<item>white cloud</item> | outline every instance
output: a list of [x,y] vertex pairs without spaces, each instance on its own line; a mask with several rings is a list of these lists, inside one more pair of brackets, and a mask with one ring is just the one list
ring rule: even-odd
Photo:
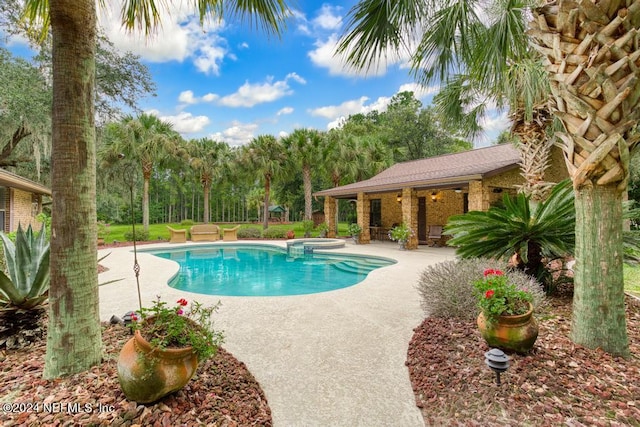
[[111,2],[111,9],[106,11],[101,7],[99,15],[99,23],[111,41],[122,51],[130,51],[138,55],[143,59],[152,62],[183,61],[190,57],[198,69],[203,73],[219,75],[219,68],[222,61],[229,53],[226,40],[217,34],[223,28],[224,22],[206,22],[202,27],[197,17],[190,12],[191,8],[183,2],[160,2],[164,5],[159,7],[161,25],[155,34],[145,37],[142,30],[137,28],[130,33],[122,27],[120,19],[120,11],[115,6],[121,2]]
[[288,115],[293,113],[294,111],[295,110],[291,107],[284,107],[277,112],[276,115],[280,116],[281,115]]
[[232,146],[236,146],[243,145],[250,142],[258,128],[258,124],[248,123],[242,123],[238,121],[234,121],[230,127],[221,132],[216,132],[209,137],[217,141],[225,142]]
[[338,6],[332,6],[325,3],[321,8],[319,13],[317,17],[312,20],[313,25],[320,28],[324,30],[328,30],[333,31],[340,29],[342,25],[342,17],[338,13],[342,8]]
[[494,110],[480,120],[480,124],[486,132],[501,132],[507,129],[511,124],[508,115],[506,111],[501,112],[497,112]]
[[203,102],[207,102],[210,103],[216,101],[218,98],[219,100],[219,95],[211,93],[208,93],[201,98]]
[[178,98],[179,102],[187,104],[195,104],[199,101],[194,97],[193,91],[189,90],[181,92]]
[[205,116],[194,116],[190,113],[186,112],[181,112],[176,115],[163,115],[157,110],[150,110],[145,113],[155,115],[162,121],[172,124],[174,130],[182,134],[187,134],[201,132],[210,122],[209,118]]
[[426,87],[422,85],[415,83],[409,83],[400,86],[398,92],[402,92],[407,91],[413,92],[416,99],[422,100],[427,97],[435,94],[440,90],[440,86],[428,86]]
[[307,111],[313,116],[324,117],[331,120],[340,119],[359,113],[366,114],[374,110],[380,111],[381,112],[386,110],[391,98],[387,97],[379,97],[375,102],[366,105],[366,102],[370,99],[364,95],[358,99],[346,101],[339,105],[321,107]]
[[272,77],[268,77],[264,83],[254,84],[247,82],[243,85],[234,93],[220,98],[218,104],[223,106],[232,107],[252,107],[258,104],[272,102],[285,96],[293,94],[293,91],[288,84],[289,79],[302,84],[307,82],[295,73],[292,73],[286,76],[284,80],[274,82]]

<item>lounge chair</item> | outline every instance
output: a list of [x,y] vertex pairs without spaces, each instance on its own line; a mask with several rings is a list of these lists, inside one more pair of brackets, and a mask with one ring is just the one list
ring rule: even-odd
[[172,243],[184,243],[187,241],[186,236],[186,230],[180,229],[174,229],[168,226],[167,227],[170,232],[170,238],[169,242]]
[[428,239],[432,242],[428,245],[430,246],[439,246],[440,240],[442,237],[443,226],[441,225],[433,225],[429,227]]
[[237,232],[240,227],[240,225],[238,225],[232,228],[228,228],[222,229],[223,233],[223,240],[226,241],[234,241],[238,240],[237,236]]

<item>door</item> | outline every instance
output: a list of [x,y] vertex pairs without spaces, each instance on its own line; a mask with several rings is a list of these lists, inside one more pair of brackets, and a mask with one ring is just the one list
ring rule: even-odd
[[417,233],[419,242],[421,244],[427,244],[427,212],[426,197],[418,197],[418,229]]

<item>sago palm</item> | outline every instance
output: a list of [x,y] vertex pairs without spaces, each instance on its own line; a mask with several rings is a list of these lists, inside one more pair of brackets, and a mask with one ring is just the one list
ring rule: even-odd
[[569,181],[566,180],[555,186],[546,200],[542,202],[533,202],[530,197],[520,192],[513,198],[507,195],[503,196],[503,205],[491,207],[488,211],[472,211],[465,214],[450,217],[444,232],[454,237],[447,244],[456,247],[456,253],[463,258],[482,257],[515,261],[518,268],[541,279],[544,273],[543,258],[557,258],[573,253],[575,242],[575,212],[573,204],[573,191]]

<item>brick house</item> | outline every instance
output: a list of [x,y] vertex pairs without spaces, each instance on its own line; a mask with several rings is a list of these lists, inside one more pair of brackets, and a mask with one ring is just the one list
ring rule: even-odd
[[37,183],[2,169],[0,169],[0,223],[1,231],[8,232],[16,231],[20,223],[24,229],[30,225],[36,230],[40,229],[41,223],[36,220],[36,215],[42,212],[43,201],[43,197],[51,198],[51,190]]
[[[510,144],[502,144],[488,147],[395,164],[372,178],[362,181],[317,192],[313,195],[324,197],[324,211],[330,231],[328,235],[335,237],[337,199],[356,200],[357,221],[363,231],[360,237],[360,243],[368,243],[373,239],[385,239],[388,229],[405,221],[415,232],[415,236],[407,242],[407,248],[415,248],[420,244],[432,243],[429,238],[430,230],[436,230],[445,225],[450,216],[473,210],[486,211],[491,205],[500,201],[505,193],[515,195],[517,186],[524,182],[519,170],[520,152]],[[545,175],[547,182],[558,182],[568,176],[561,151],[553,148],[550,165]],[[444,241],[446,236],[438,239]]]

